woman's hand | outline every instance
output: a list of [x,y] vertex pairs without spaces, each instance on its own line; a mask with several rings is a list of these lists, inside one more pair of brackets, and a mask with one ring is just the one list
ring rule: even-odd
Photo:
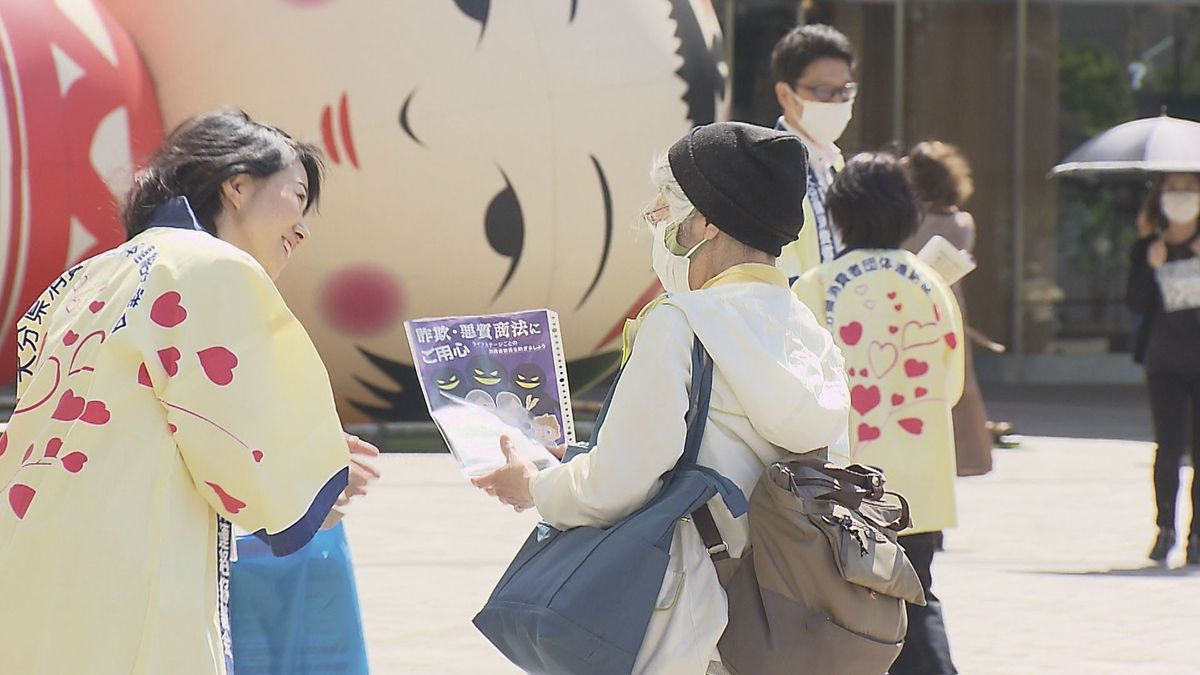
[[530,485],[530,479],[538,473],[535,465],[516,451],[509,436],[501,436],[500,441],[501,450],[507,460],[505,465],[489,473],[471,479],[471,483],[488,494],[497,497],[504,504],[513,506],[516,511],[521,512],[534,506]]
[[366,495],[370,485],[381,476],[380,472],[369,462],[361,458],[368,457],[378,457],[380,453],[377,447],[351,434],[346,434],[345,438],[350,455],[348,484],[338,499],[322,525],[322,529],[331,528],[339,522],[344,514],[344,509],[349,503],[352,497]]
[[380,453],[377,447],[351,434],[346,434],[346,442],[351,455],[349,467],[350,471],[349,481],[344,494],[348,500],[349,498],[366,494],[371,483],[382,476],[372,463],[365,461],[362,457],[378,457]]
[[1167,250],[1165,241],[1160,237],[1148,246],[1147,253],[1147,263],[1151,269],[1157,269],[1163,265],[1167,259]]

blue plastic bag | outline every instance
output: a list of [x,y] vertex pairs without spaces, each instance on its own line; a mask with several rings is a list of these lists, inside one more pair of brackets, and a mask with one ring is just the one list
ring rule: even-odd
[[236,675],[364,675],[369,672],[351,556],[342,524],[318,532],[310,542],[296,553],[283,557],[274,557],[265,542],[252,535],[236,538],[238,559],[231,567],[230,614]]

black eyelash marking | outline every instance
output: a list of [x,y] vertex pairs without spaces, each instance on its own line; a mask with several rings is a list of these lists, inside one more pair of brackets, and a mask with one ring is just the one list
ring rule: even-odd
[[524,239],[524,222],[519,200],[506,174],[501,168],[500,172],[507,186],[493,198],[486,210],[484,223],[487,240],[492,249],[500,255],[511,259],[510,267],[501,284],[491,299],[493,303],[505,289],[514,275],[522,254]]
[[604,208],[605,235],[603,249],[599,267],[591,284],[575,309],[579,309],[589,298],[596,288],[605,270],[612,245],[613,229],[613,222],[612,199],[606,176],[599,162],[593,154],[589,156],[596,170],[600,185]]

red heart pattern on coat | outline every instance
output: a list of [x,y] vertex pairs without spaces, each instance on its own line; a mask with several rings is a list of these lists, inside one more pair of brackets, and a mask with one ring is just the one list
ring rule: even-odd
[[79,419],[86,423],[98,426],[104,425],[111,419],[111,415],[104,402],[97,400],[87,401],[85,409]]
[[872,426],[862,422],[857,428],[857,433],[859,442],[864,442],[878,439],[881,434],[881,430],[877,427]]
[[904,325],[901,337],[901,346],[902,350],[907,350],[923,346],[932,345],[937,343],[938,339],[936,332],[938,326],[936,322],[924,323],[916,321],[908,321]]
[[172,328],[182,323],[187,317],[187,310],[180,304],[181,296],[177,291],[168,291],[157,298],[151,307],[150,317],[153,322],[165,328]]
[[18,519],[23,519],[36,493],[34,489],[26,484],[13,484],[9,489],[8,499],[10,507]]
[[153,388],[153,385],[146,364],[143,362],[139,367],[137,380],[140,385]]
[[179,369],[178,363],[181,358],[181,353],[175,346],[162,349],[157,352],[158,357],[168,376],[173,377],[178,373]]
[[229,494],[219,485],[212,482],[206,481],[206,483],[217,495],[221,502],[224,509],[231,514],[237,514],[240,510],[246,506],[246,503]]
[[839,329],[839,334],[844,344],[851,346],[857,345],[863,334],[863,327],[861,323],[857,321],[853,321]]
[[904,367],[906,375],[911,378],[919,377],[924,375],[929,371],[929,366],[927,362],[914,359],[907,359],[904,364]]
[[920,435],[923,431],[924,422],[918,418],[905,418],[898,421],[899,426],[909,433],[915,435]]
[[84,465],[88,460],[87,455],[81,452],[73,452],[61,458],[61,463],[66,470],[72,474],[77,473],[83,469]]
[[855,411],[864,416],[870,411],[877,407],[881,399],[881,393],[879,387],[874,385],[867,387],[860,385],[855,385],[851,390],[851,404]]
[[872,342],[868,351],[868,362],[872,371],[876,372],[881,378],[887,375],[895,366],[898,360],[899,354],[895,345],[888,343]]
[[79,418],[83,414],[87,400],[81,397],[75,396],[72,389],[67,389],[60,398],[55,410],[51,415],[51,419],[62,421],[73,421]]
[[211,381],[219,386],[227,386],[234,380],[234,370],[238,364],[238,360],[235,354],[223,346],[215,346],[201,351],[197,354],[200,360],[203,370]]

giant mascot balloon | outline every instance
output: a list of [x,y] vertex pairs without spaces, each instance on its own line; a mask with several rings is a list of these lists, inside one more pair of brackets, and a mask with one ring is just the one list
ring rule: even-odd
[[624,319],[658,290],[649,266],[649,239],[637,232],[637,215],[652,196],[647,174],[651,160],[691,126],[717,118],[726,87],[716,17],[708,0],[402,0],[366,3],[349,0],[155,0],[102,0],[134,39],[151,73],[166,128],[196,113],[231,104],[322,145],[331,167],[310,244],[300,249],[279,283],[290,305],[312,335],[329,368],[344,420],[424,418],[424,405],[403,331],[403,320],[421,316],[487,313],[546,306],[559,311],[575,386],[609,366]]
[[161,121],[150,79],[131,40],[107,11],[89,0],[0,0],[0,231],[0,331],[3,348],[0,354],[0,385],[13,381],[18,367],[29,368],[31,364],[17,364],[16,342],[38,339],[34,332],[14,333],[19,313],[42,311],[30,304],[69,266],[124,241],[115,199],[127,189],[133,165],[147,157],[162,139]]

